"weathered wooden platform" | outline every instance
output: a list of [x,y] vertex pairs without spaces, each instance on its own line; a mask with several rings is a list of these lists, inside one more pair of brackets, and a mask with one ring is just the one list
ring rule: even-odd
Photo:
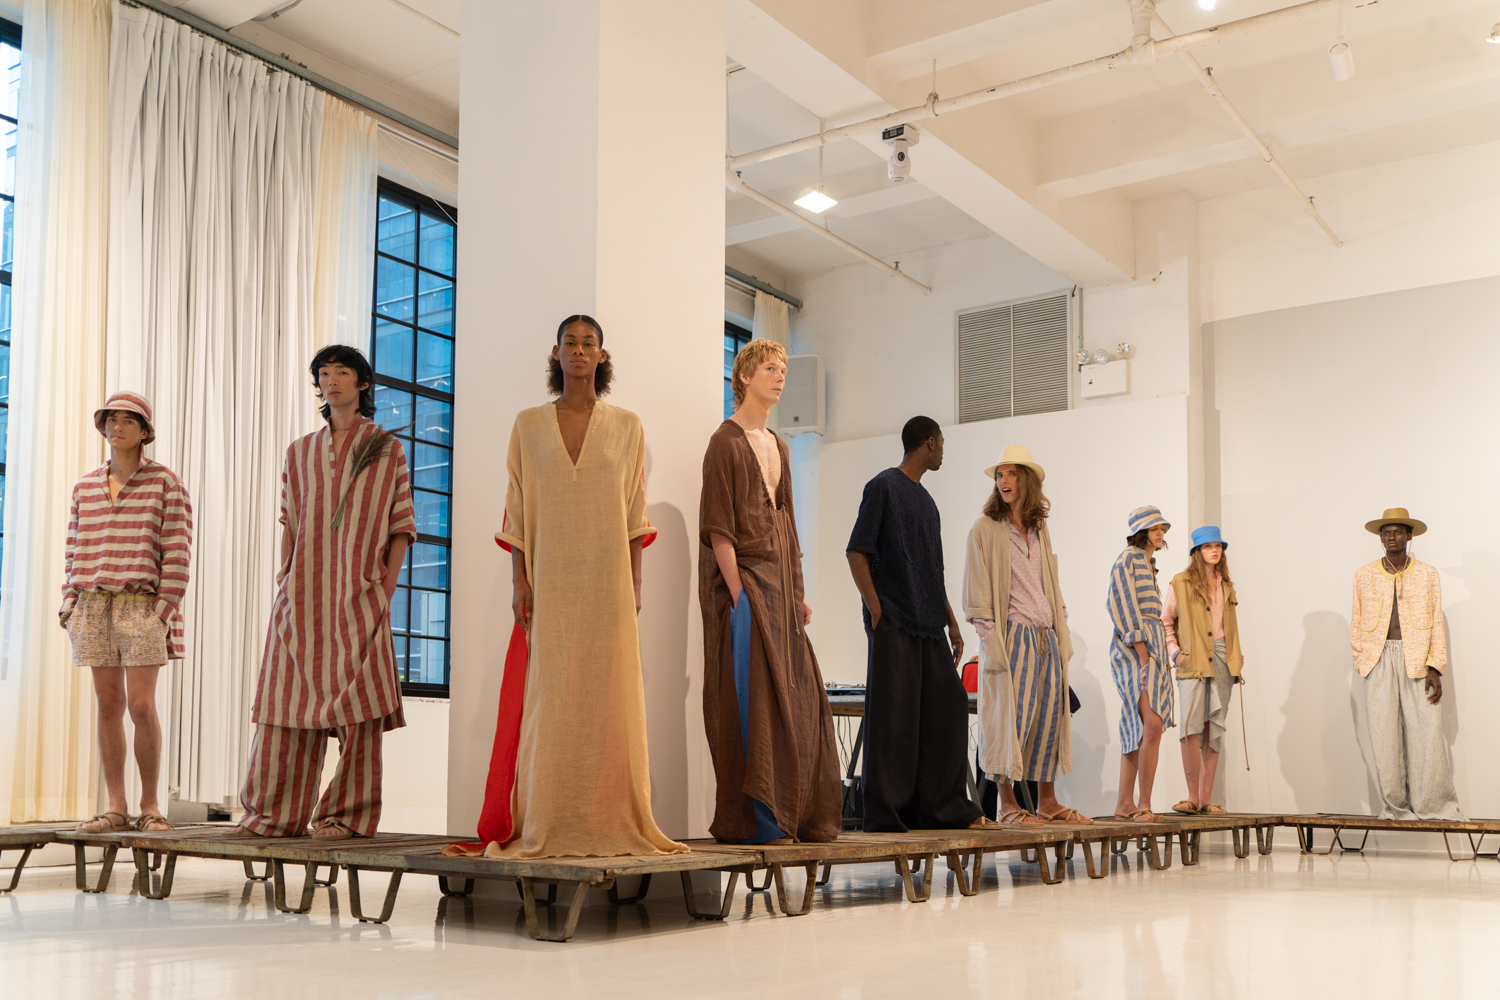
[[1255,833],[1257,849],[1260,855],[1270,854],[1273,848],[1274,831],[1284,818],[1282,814],[1225,813],[1221,814],[1181,814],[1169,812],[1162,814],[1163,824],[1175,828],[1178,839],[1179,850],[1184,867],[1198,864],[1200,833],[1229,831],[1232,835],[1236,857],[1244,858],[1249,855],[1251,830]]
[[[444,896],[467,896],[478,878],[516,883],[523,901],[529,936],[543,941],[567,941],[573,936],[589,888],[608,889],[611,903],[621,905],[643,901],[653,874],[679,873],[687,909],[696,919],[725,919],[738,875],[751,871],[751,860],[742,854],[713,850],[694,850],[688,853],[641,857],[593,858],[501,859],[481,857],[450,857],[442,854],[442,848],[456,839],[449,837],[435,843],[405,846],[378,845],[374,840],[345,841],[328,858],[348,871],[351,913],[362,922],[382,923],[390,918],[404,873],[437,876]],[[732,873],[722,909],[717,914],[698,911],[689,874],[693,871],[724,871]],[[380,916],[365,915],[360,894],[360,871],[382,871],[391,874]],[[574,892],[560,935],[544,934],[536,907],[554,903],[558,885],[574,886]],[[616,881],[633,876],[640,878],[634,895],[620,897]],[[539,884],[550,886],[547,899],[537,900],[536,888]],[[464,889],[455,890],[453,882],[464,879]]]
[[[1480,851],[1485,835],[1500,834],[1500,819],[1440,820],[1402,820],[1349,814],[1293,814],[1282,817],[1282,825],[1294,827],[1297,831],[1301,850],[1305,854],[1329,855],[1336,849],[1355,853],[1363,851],[1371,830],[1402,832],[1427,832],[1442,834],[1450,861],[1471,861],[1483,857],[1498,857],[1500,852],[1484,852]],[[1471,853],[1466,857],[1453,855],[1449,836],[1463,833],[1468,837]],[[1314,832],[1318,829],[1332,830],[1333,837],[1327,850],[1319,851],[1314,848]],[[1363,836],[1358,847],[1343,845],[1342,834],[1344,830],[1363,831]]]
[[16,888],[26,864],[32,852],[54,841],[58,826],[49,824],[38,824],[29,826],[0,828],[0,856],[6,850],[22,850],[21,858],[15,862],[9,884],[0,888],[0,893],[8,893]]

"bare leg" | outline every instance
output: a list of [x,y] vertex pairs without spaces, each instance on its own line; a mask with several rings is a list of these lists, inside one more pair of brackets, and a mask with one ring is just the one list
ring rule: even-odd
[[1163,732],[1162,720],[1151,708],[1143,691],[1138,705],[1142,721],[1142,735],[1139,756],[1138,778],[1139,784],[1139,808],[1151,810],[1151,797],[1158,760],[1161,739]]
[[[999,803],[998,814],[1003,817],[1008,814],[1012,814],[1017,811],[1023,811],[1015,795],[1013,785],[1006,783],[997,784]],[[1033,818],[1032,814],[1028,814],[1020,822],[1027,825],[1040,825],[1043,821]]]
[[1119,816],[1126,816],[1136,811],[1134,795],[1140,755],[1140,749],[1121,755],[1119,790],[1115,812]]
[[1211,748],[1208,730],[1206,726],[1204,731],[1201,735],[1201,747],[1202,767],[1198,783],[1199,794],[1198,803],[1205,805],[1212,801],[1212,795],[1220,753]]
[[129,710],[134,727],[134,753],[142,781],[141,812],[161,815],[158,794],[160,770],[161,730],[155,702],[159,666],[124,668]]
[[116,667],[92,667],[92,671],[98,704],[97,732],[100,748],[101,761],[110,811],[126,814],[127,809],[124,786],[124,763],[126,755],[126,742],[123,720],[127,704],[124,669]]
[[1043,781],[1038,783],[1039,801],[1038,805],[1040,810],[1049,814],[1054,814],[1063,808],[1056,798],[1055,782],[1049,781]]
[[1197,733],[1180,739],[1181,754],[1188,792],[1188,800],[1195,806],[1201,806],[1205,800],[1199,790],[1199,777],[1202,765],[1199,746],[1201,738]]

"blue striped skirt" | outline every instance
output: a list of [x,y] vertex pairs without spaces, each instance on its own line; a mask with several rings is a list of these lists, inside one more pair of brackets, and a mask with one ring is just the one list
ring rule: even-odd
[[1008,620],[1005,624],[1014,697],[1016,737],[1019,742],[1024,781],[1056,781],[1061,753],[1061,740],[1067,738],[1068,707],[1067,688],[1054,630]]
[[1119,731],[1122,753],[1127,754],[1135,751],[1141,743],[1142,722],[1138,705],[1144,692],[1149,706],[1161,717],[1164,728],[1174,724],[1172,675],[1167,658],[1165,629],[1159,621],[1147,618],[1143,623],[1149,660],[1143,680],[1141,665],[1133,646],[1122,642],[1118,634],[1111,640],[1110,657],[1113,676],[1122,702]]

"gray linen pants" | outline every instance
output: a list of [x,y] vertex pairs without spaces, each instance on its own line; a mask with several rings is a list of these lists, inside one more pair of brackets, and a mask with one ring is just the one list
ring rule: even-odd
[[1424,679],[1408,678],[1402,642],[1387,640],[1381,657],[1365,679],[1369,731],[1380,790],[1385,803],[1380,818],[1405,819],[1465,819],[1458,805],[1447,744],[1443,738],[1439,706],[1428,703]]

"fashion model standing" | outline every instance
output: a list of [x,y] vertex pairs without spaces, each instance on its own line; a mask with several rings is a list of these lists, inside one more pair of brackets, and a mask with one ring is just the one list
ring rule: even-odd
[[[233,836],[303,837],[311,820],[317,838],[333,841],[375,834],[381,813],[383,732],[405,726],[389,613],[390,602],[415,528],[406,457],[399,441],[375,423],[373,375],[366,358],[354,347],[334,344],[317,352],[309,367],[327,425],[289,445],[285,461],[281,505],[281,567],[251,717],[256,726],[247,777],[240,797],[246,812]],[[328,736],[340,740],[340,756],[328,789],[318,796]]]
[[511,803],[513,822],[507,838],[484,846],[487,856],[520,858],[650,855],[687,851],[660,831],[652,815],[644,688],[638,636],[643,545],[655,533],[647,519],[643,471],[646,446],[638,415],[602,401],[614,375],[599,322],[576,314],[561,322],[549,360],[548,389],[558,400],[518,413],[512,430],[507,463],[509,479],[503,530],[495,537],[512,551],[513,618],[528,631],[529,649]]
[[[1051,508],[1042,488],[1045,472],[1025,446],[1006,445],[997,464],[983,471],[994,487],[968,537],[964,584],[964,608],[980,639],[979,752],[982,769],[998,784],[1001,821],[1036,826],[1044,821],[1086,823],[1093,821],[1056,800],[1055,780],[1071,771],[1068,663],[1073,651],[1047,522]],[[1013,781],[1038,781],[1038,815],[1023,810],[1016,799]]]
[[1161,819],[1149,808],[1163,729],[1172,724],[1172,682],[1166,646],[1166,634],[1161,620],[1162,601],[1156,580],[1155,552],[1166,547],[1164,538],[1170,526],[1156,507],[1141,507],[1129,514],[1127,545],[1112,567],[1106,608],[1114,626],[1110,649],[1111,670],[1122,702],[1119,728],[1122,756],[1115,818],[1152,822]]
[[904,451],[901,465],[884,470],[867,483],[845,556],[862,597],[868,648],[863,775],[864,831],[905,833],[909,828],[934,829],[995,826],[968,796],[968,698],[955,667],[962,662],[963,639],[946,595],[939,510],[920,480],[942,466],[944,440],[938,424],[927,416],[912,417],[901,431]]
[[1174,577],[1166,593],[1162,621],[1167,637],[1167,650],[1178,679],[1178,706],[1188,706],[1182,711],[1180,748],[1189,796],[1172,807],[1175,812],[1223,814],[1225,809],[1211,800],[1234,685],[1243,683],[1241,650],[1237,625],[1237,598],[1228,567],[1225,544],[1218,527],[1206,526],[1193,531],[1189,567]]
[[[59,619],[71,639],[74,666],[91,668],[98,705],[98,736],[109,809],[79,826],[80,832],[163,831],[174,828],[161,813],[158,795],[162,733],[154,699],[160,667],[184,655],[181,603],[186,592],[193,525],[189,495],[177,476],[167,467],[144,456],[143,449],[156,439],[150,403],[137,393],[118,392],[93,414],[95,426],[109,443],[110,461],[80,479],[73,489],[65,551],[65,581]],[[129,821],[124,778],[126,743],[123,720],[127,707],[134,727],[134,752],[142,783],[140,816],[133,824]]]
[[1380,559],[1359,568],[1355,574],[1350,633],[1354,665],[1365,681],[1368,728],[1383,805],[1381,818],[1464,819],[1457,801],[1448,746],[1444,737],[1438,705],[1443,694],[1442,675],[1447,665],[1447,644],[1439,574],[1435,568],[1412,558],[1407,550],[1411,538],[1428,530],[1424,523],[1411,517],[1405,508],[1391,508],[1364,527],[1379,536],[1384,552]]
[[786,374],[786,349],[772,341],[757,338],[738,353],[731,374],[736,410],[713,434],[704,457],[700,508],[699,593],[705,639],[704,720],[718,788],[710,834],[724,842],[760,843],[790,839],[821,842],[835,840],[840,832],[842,803],[832,716],[818,665],[805,630],[812,613],[805,599],[786,444],[766,426],[770,408],[780,397]]

